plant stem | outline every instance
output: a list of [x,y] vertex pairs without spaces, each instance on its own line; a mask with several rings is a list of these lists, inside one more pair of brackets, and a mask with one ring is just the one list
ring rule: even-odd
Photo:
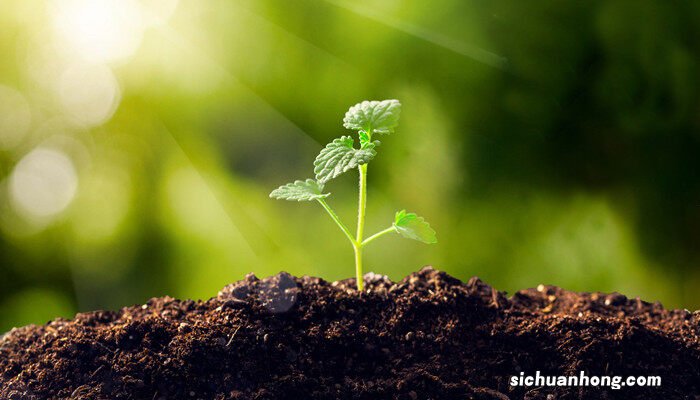
[[364,246],[374,240],[388,233],[396,232],[395,228],[392,226],[390,227],[385,229],[369,237],[362,242],[361,241],[361,246]]
[[364,289],[364,285],[362,269],[362,247],[358,245],[359,246],[354,246],[354,250],[356,269],[356,274],[357,290],[361,293]]
[[345,234],[352,244],[354,248],[358,246],[350,231],[345,224],[341,221],[339,217],[323,198],[316,199],[324,208],[335,222]]
[[358,212],[357,231],[354,250],[355,250],[356,278],[358,291],[363,291],[364,287],[362,261],[362,245],[364,230],[367,193],[367,164],[363,164],[358,167],[359,171],[359,191]]

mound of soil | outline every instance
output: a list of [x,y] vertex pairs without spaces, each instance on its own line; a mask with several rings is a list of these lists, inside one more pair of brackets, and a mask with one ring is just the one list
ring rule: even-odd
[[[79,314],[72,321],[59,319],[42,326],[29,326],[11,331],[0,341],[0,399],[379,399],[596,399],[619,398],[697,399],[700,394],[700,314],[674,310],[617,294],[576,293],[549,286],[521,291],[509,298],[473,277],[467,284],[428,267],[395,283],[377,274],[368,274],[366,292],[357,293],[353,279],[329,283],[314,277],[295,278],[285,273],[261,280],[252,275],[223,289],[214,299],[199,301],[154,298],[141,306]],[[661,376],[661,387],[594,387],[510,386],[510,376],[535,375],[536,370],[545,375],[578,375]]]

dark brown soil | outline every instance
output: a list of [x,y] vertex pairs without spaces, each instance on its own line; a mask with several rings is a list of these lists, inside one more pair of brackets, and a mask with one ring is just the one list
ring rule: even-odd
[[[608,399],[700,399],[700,313],[672,310],[617,294],[575,293],[548,286],[520,291],[510,299],[473,277],[467,284],[427,267],[395,284],[380,275],[367,274],[367,292],[360,294],[354,290],[354,279],[331,283],[313,277],[296,278],[284,273],[260,281],[252,275],[223,289],[216,298],[201,302],[156,297],[144,305],[125,308],[117,312],[101,311],[77,315],[72,321],[56,320],[44,326],[29,326],[13,330],[0,340],[0,399],[506,399]],[[536,370],[549,375],[579,375],[661,376],[661,388],[624,387],[616,391],[608,387],[510,387],[510,375],[534,375]]]

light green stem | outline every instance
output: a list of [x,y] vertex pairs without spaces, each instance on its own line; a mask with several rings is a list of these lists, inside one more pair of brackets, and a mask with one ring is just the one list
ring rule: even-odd
[[386,234],[396,232],[396,229],[392,226],[390,227],[385,229],[369,237],[362,242],[361,241],[361,246],[364,246],[363,247],[372,241]]
[[357,288],[361,293],[364,289],[364,285],[362,269],[362,246],[354,246],[354,250],[356,269],[356,276]]
[[354,248],[358,246],[350,231],[345,224],[341,221],[339,217],[323,198],[319,198],[318,201],[324,208],[335,222],[345,234],[352,244]]
[[362,253],[362,244],[364,232],[366,203],[367,197],[367,164],[363,164],[358,167],[359,171],[359,193],[358,212],[357,231],[354,250],[355,251],[356,273],[356,278],[358,291],[363,291],[364,287],[363,276]]

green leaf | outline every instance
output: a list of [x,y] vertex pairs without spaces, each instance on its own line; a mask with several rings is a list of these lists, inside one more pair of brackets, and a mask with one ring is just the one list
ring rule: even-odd
[[437,243],[436,233],[425,220],[414,213],[407,213],[404,209],[396,213],[395,218],[394,227],[397,232],[404,237],[430,244]]
[[359,133],[359,140],[362,148],[366,147],[370,142],[371,144],[371,139],[370,135],[366,132],[362,130],[360,130]]
[[270,193],[270,198],[293,201],[311,201],[327,197],[331,194],[330,193],[322,194],[323,184],[312,179],[308,179],[305,181],[299,180],[281,186]]
[[401,108],[401,103],[397,100],[385,100],[381,101],[364,101],[355,105],[349,109],[344,118],[344,128],[365,132],[369,139],[373,133],[388,134],[393,133],[398,124]]
[[348,135],[334,140],[323,149],[314,161],[314,171],[317,181],[323,184],[349,170],[366,163],[373,159],[376,154],[375,148],[379,143],[368,142],[362,149],[354,149],[354,139]]

